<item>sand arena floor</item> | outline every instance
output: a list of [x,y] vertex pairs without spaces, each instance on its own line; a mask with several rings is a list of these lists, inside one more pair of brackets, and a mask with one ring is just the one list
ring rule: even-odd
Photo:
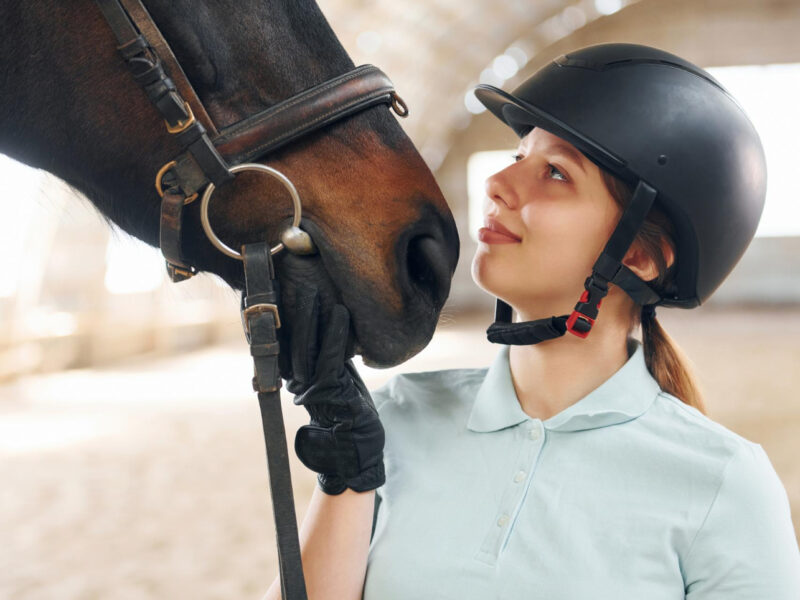
[[[140,357],[111,368],[78,370],[22,378],[0,389],[0,598],[28,599],[260,598],[278,572],[258,410],[249,382],[252,364],[243,340],[171,358]],[[697,365],[712,417],[736,432],[763,445],[789,493],[797,532],[800,518],[800,404],[795,397],[800,380],[800,311],[722,311],[703,308],[693,311],[660,311],[659,319]],[[401,367],[387,371],[361,370],[368,385],[374,388],[395,372],[487,365],[496,349],[483,338],[486,316],[448,315],[428,349]],[[316,479],[296,459],[292,466],[298,516],[301,520]],[[308,414],[285,397],[284,408],[290,442]]]

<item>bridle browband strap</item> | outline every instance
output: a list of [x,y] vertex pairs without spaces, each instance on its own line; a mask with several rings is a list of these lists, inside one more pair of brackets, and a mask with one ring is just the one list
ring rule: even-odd
[[[321,128],[376,105],[382,104],[391,105],[395,96],[394,87],[386,75],[375,66],[363,65],[349,72],[317,85],[222,130],[213,141],[213,150],[220,161],[226,164],[237,164],[251,162]],[[210,178],[200,161],[203,157],[189,151],[176,159],[177,164],[162,177],[163,184],[167,186],[180,182],[179,186],[186,197],[196,193],[212,181],[216,186],[220,184]]]

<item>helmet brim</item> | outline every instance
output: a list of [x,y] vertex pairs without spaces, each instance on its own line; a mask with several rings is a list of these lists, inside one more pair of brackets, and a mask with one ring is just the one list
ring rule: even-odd
[[640,178],[626,167],[626,162],[589,138],[581,134],[549,113],[498,88],[487,84],[479,84],[474,91],[476,97],[490,112],[507,125],[521,138],[526,135],[535,127],[539,127],[569,142],[596,164],[622,178],[635,183]]

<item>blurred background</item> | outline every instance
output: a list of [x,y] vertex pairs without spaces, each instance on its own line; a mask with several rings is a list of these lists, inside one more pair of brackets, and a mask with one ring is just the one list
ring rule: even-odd
[[[0,598],[207,598],[260,597],[278,572],[258,409],[250,384],[252,365],[238,319],[238,295],[213,276],[202,275],[179,285],[168,282],[159,251],[109,227],[85,199],[52,176],[0,157]],[[462,256],[449,300],[432,344],[408,363],[385,371],[360,368],[368,385],[375,388],[396,372],[487,365],[495,351],[482,334],[492,317],[492,302],[468,276],[487,175],[509,163],[517,139],[479,106],[470,89],[481,81],[510,89],[544,63],[574,48],[610,41],[641,43],[671,51],[709,70],[737,98],[763,138],[769,170],[767,203],[758,234],[739,265],[707,305],[692,311],[660,310],[659,319],[695,363],[712,418],[765,448],[789,495],[796,528],[800,532],[800,403],[793,398],[800,383],[800,219],[797,139],[800,123],[800,0],[478,0],[319,0],[319,4],[356,63],[374,63],[388,73],[412,111],[403,125],[440,182],[461,230]],[[301,520],[316,479],[296,461],[292,464],[298,516]],[[286,397],[284,403],[289,441],[308,416]]]

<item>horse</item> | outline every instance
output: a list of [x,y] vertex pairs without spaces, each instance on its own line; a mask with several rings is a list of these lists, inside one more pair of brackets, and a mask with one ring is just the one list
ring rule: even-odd
[[[320,129],[259,159],[294,180],[303,204],[303,229],[310,233],[319,252],[330,302],[341,302],[350,310],[355,349],[369,366],[386,367],[406,360],[429,342],[446,298],[458,257],[459,241],[453,217],[434,177],[394,117],[383,106],[375,106]],[[26,164],[53,173],[86,197],[110,223],[151,245],[158,246],[161,198],[153,185],[153,174],[181,149],[164,131],[161,117],[132,77],[116,49],[117,42],[96,3],[90,0],[32,0],[24,3],[6,2],[0,8],[0,80],[0,152]],[[230,1],[146,0],[146,7],[213,122],[221,128],[233,125],[301,91],[353,69],[353,63],[313,0],[246,0]],[[261,240],[277,240],[284,224],[292,218],[292,208],[279,182],[244,172],[217,190],[207,213],[218,237],[233,249]],[[245,288],[243,263],[219,252],[204,234],[197,201],[184,207],[183,253],[199,271],[215,274],[236,290]],[[289,276],[281,261],[275,260],[278,281]]]

